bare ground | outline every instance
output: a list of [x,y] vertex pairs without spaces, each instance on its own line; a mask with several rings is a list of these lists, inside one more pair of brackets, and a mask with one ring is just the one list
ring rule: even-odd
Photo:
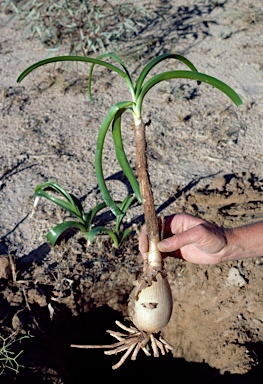
[[[84,65],[60,65],[44,67],[33,73],[21,84],[16,84],[16,78],[27,66],[47,56],[47,51],[35,41],[24,40],[19,23],[6,23],[8,16],[1,14],[0,52],[1,56],[1,112],[0,121],[1,145],[0,202],[1,206],[0,241],[0,309],[1,337],[13,337],[12,352],[23,351],[17,360],[21,366],[17,375],[7,368],[1,376],[2,383],[85,383],[94,376],[101,381],[105,374],[109,380],[145,380],[159,381],[172,376],[177,382],[194,381],[204,383],[262,383],[263,367],[263,252],[261,258],[210,266],[194,265],[169,258],[165,261],[174,299],[174,310],[171,321],[162,333],[174,347],[171,354],[157,359],[139,354],[136,362],[128,360],[115,372],[111,368],[119,356],[105,356],[102,350],[77,350],[69,347],[71,343],[108,344],[114,342],[105,330],[116,329],[115,319],[127,323],[127,301],[134,281],[141,272],[142,263],[138,250],[138,234],[143,221],[141,206],[135,204],[128,213],[125,226],[135,225],[133,232],[118,250],[106,236],[100,237],[89,249],[79,233],[72,233],[53,248],[46,242],[45,235],[54,225],[67,217],[63,211],[42,199],[34,216],[30,216],[35,185],[48,180],[56,180],[66,189],[80,198],[87,210],[101,200],[95,176],[94,163],[96,133],[109,107],[117,101],[129,97],[121,79],[104,69],[97,68],[94,73],[93,102],[89,101],[86,90],[88,68]],[[131,68],[134,78],[148,60],[163,52],[175,51],[188,57],[203,72],[225,81],[241,95],[244,105],[236,109],[224,95],[204,85],[199,87],[189,82],[169,82],[160,84],[145,100],[145,119],[152,121],[147,130],[149,166],[158,215],[184,211],[197,215],[220,225],[231,227],[263,219],[262,119],[263,17],[261,1],[230,0],[223,2],[202,1],[192,2],[151,2],[165,17],[152,25],[133,41],[123,42],[123,58]],[[112,143],[109,136],[104,153],[104,170],[108,184],[117,200],[124,197],[130,188],[116,161]],[[128,118],[123,131],[128,158],[135,168],[133,137]],[[106,209],[97,219],[100,224],[113,218]],[[181,67],[173,62],[167,62],[160,70]],[[67,54],[67,46],[58,53]]]

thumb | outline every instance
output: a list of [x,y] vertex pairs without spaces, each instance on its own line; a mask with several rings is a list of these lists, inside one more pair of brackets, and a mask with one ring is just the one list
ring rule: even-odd
[[184,246],[195,243],[198,237],[198,226],[195,227],[180,233],[174,235],[159,242],[157,246],[160,252],[172,252],[177,250],[183,247]]
[[157,246],[160,252],[170,252],[174,250],[175,249],[171,249],[171,241],[167,240],[169,239],[165,239],[161,241],[160,241]]

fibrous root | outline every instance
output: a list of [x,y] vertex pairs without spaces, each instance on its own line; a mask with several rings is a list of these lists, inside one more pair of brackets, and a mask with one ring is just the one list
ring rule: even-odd
[[134,327],[127,327],[117,320],[115,323],[122,329],[127,332],[127,334],[110,330],[107,330],[108,333],[119,341],[115,343],[110,345],[80,345],[72,344],[71,347],[82,348],[99,348],[112,349],[109,351],[104,351],[105,354],[108,355],[118,354],[120,352],[126,351],[122,356],[118,363],[112,366],[112,369],[116,369],[120,367],[125,361],[132,352],[131,360],[135,360],[141,348],[146,356],[151,356],[150,348],[149,345],[151,345],[154,357],[159,357],[159,349],[162,355],[164,355],[173,349],[173,346],[170,344],[160,335],[149,334],[145,332],[141,331]]

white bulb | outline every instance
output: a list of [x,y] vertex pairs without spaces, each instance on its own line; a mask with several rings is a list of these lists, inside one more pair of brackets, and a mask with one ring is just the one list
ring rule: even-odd
[[157,273],[156,280],[152,282],[151,286],[145,288],[140,291],[138,297],[134,298],[137,288],[135,288],[131,294],[131,299],[129,305],[129,315],[135,326],[141,331],[149,333],[157,333],[167,325],[170,319],[172,313],[173,303],[172,295],[169,283],[166,277],[163,277],[161,273]]

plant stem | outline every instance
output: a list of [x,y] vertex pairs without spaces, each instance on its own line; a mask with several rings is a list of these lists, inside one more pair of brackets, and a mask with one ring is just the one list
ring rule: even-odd
[[135,121],[134,130],[135,134],[136,160],[137,173],[140,189],[144,214],[146,229],[148,237],[149,243],[148,262],[152,267],[161,268],[162,266],[162,258],[160,253],[157,248],[157,244],[160,240],[158,220],[155,209],[152,189],[149,175],[148,170],[147,158],[146,153],[146,148],[145,125],[141,118],[136,120]]

